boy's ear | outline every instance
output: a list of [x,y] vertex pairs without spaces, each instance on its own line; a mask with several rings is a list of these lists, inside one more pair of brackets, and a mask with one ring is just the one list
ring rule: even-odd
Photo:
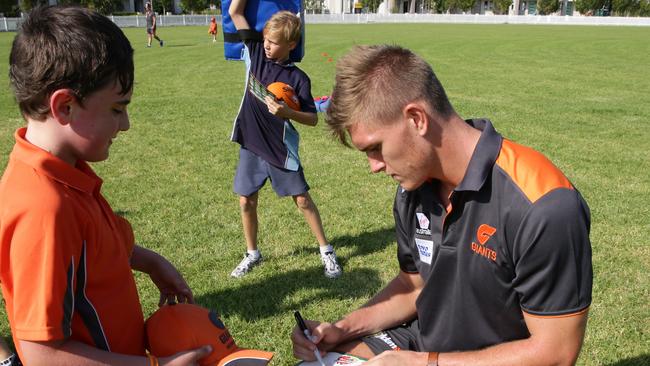
[[49,100],[50,111],[54,119],[58,122],[63,125],[70,123],[73,115],[73,109],[78,106],[76,95],[69,89],[57,89],[50,95]]
[[290,51],[295,50],[293,49],[297,46],[297,42],[289,42],[289,49]]

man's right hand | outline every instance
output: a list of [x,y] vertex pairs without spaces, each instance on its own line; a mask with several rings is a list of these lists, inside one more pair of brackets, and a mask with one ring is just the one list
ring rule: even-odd
[[323,355],[336,346],[342,341],[343,335],[343,331],[332,323],[304,320],[312,336],[311,340],[308,339],[298,326],[295,326],[291,334],[291,338],[293,345],[293,353],[296,358],[307,361],[313,361],[316,359],[314,355],[314,350],[318,349]]

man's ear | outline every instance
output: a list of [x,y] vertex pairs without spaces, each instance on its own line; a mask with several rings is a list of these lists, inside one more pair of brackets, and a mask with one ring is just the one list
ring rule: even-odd
[[49,100],[50,111],[54,119],[63,125],[70,123],[73,117],[74,108],[78,108],[77,98],[71,89],[57,89],[50,95]]
[[425,136],[429,128],[429,123],[431,123],[429,116],[426,112],[426,110],[422,104],[418,102],[413,102],[406,105],[403,110],[403,116],[416,130],[419,136]]

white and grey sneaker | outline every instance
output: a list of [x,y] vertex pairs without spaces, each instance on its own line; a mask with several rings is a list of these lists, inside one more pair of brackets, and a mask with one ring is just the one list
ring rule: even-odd
[[262,261],[262,255],[260,254],[258,258],[253,259],[252,255],[245,253],[244,257],[240,263],[237,266],[231,273],[231,277],[240,278],[247,274],[255,266],[259,265]]
[[335,253],[331,251],[321,254],[321,260],[324,266],[324,273],[326,277],[331,278],[337,278],[342,274],[342,270],[340,266],[337,261]]

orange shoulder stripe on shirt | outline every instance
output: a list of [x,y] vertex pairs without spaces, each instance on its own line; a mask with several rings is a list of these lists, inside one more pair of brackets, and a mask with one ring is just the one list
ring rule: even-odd
[[496,164],[508,174],[514,182],[522,191],[530,201],[534,203],[538,199],[553,189],[562,188],[574,189],[572,185],[562,172],[542,154],[530,148],[520,145],[508,140],[504,139],[501,150],[497,159]]

